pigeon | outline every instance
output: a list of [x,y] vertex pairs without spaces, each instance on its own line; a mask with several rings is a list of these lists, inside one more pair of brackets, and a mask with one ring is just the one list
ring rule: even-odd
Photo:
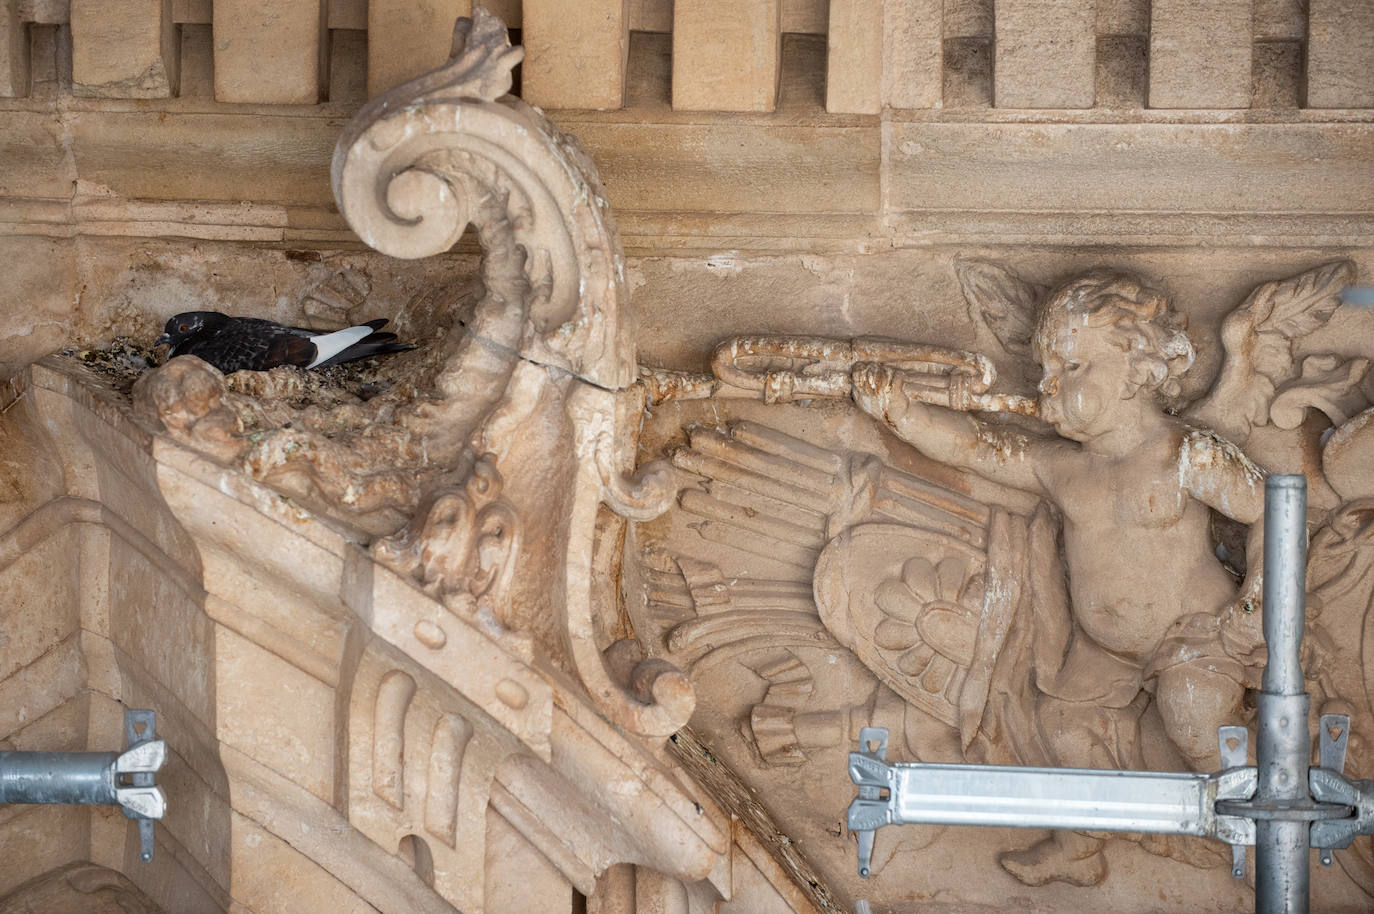
[[322,332],[279,324],[265,319],[233,317],[214,311],[192,311],[176,315],[169,320],[154,346],[167,344],[172,347],[169,358],[194,354],[226,374],[242,370],[262,371],[283,365],[309,369],[319,368],[374,356],[414,349],[413,345],[398,342],[395,333],[379,332],[388,321],[383,318],[333,332]]

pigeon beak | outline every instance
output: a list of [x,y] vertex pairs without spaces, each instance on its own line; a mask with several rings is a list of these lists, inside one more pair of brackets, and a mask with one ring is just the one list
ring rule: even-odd
[[154,348],[164,345],[170,345],[172,341],[168,333],[164,333],[158,337],[154,344]]

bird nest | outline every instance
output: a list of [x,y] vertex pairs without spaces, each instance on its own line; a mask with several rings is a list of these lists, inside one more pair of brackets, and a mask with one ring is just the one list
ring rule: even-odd
[[313,370],[283,367],[261,372],[241,371],[226,375],[193,355],[164,361],[163,352],[131,338],[119,337],[102,347],[63,349],[59,357],[79,367],[92,384],[129,402],[135,417],[203,455],[261,481],[320,513],[372,534],[390,533],[401,526],[415,507],[425,482],[438,471],[421,435],[407,426],[415,411],[437,397],[434,384],[446,348],[442,340],[423,340],[420,349]]
[[[406,389],[398,389],[397,365],[394,357],[361,360],[308,371],[294,368],[283,368],[262,372],[241,371],[225,377],[228,390],[264,399],[281,399],[297,410],[312,407],[327,409],[344,404],[361,404],[388,393],[406,395]],[[60,355],[77,362],[107,388],[132,401],[133,386],[144,373],[165,363],[165,353],[129,337],[117,337],[104,347],[62,349]],[[412,385],[407,398],[413,398],[415,393]]]

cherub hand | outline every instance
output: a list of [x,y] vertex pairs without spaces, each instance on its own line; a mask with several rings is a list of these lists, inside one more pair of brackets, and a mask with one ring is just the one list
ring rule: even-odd
[[854,366],[851,375],[852,396],[856,404],[867,413],[890,424],[900,419],[905,413],[909,404],[909,400],[902,388],[902,380],[896,370],[882,364],[870,362],[860,362]]
[[1265,648],[1260,601],[1255,594],[1244,593],[1222,609],[1220,621],[1221,639],[1227,653],[1234,657],[1255,662],[1262,662],[1265,655]]

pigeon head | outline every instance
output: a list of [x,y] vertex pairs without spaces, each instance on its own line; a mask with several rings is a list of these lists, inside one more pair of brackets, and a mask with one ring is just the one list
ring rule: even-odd
[[164,328],[164,332],[156,341],[154,345],[170,345],[174,349],[183,343],[195,338],[203,332],[216,330],[228,320],[227,316],[219,312],[207,311],[192,311],[178,314],[169,319]]

